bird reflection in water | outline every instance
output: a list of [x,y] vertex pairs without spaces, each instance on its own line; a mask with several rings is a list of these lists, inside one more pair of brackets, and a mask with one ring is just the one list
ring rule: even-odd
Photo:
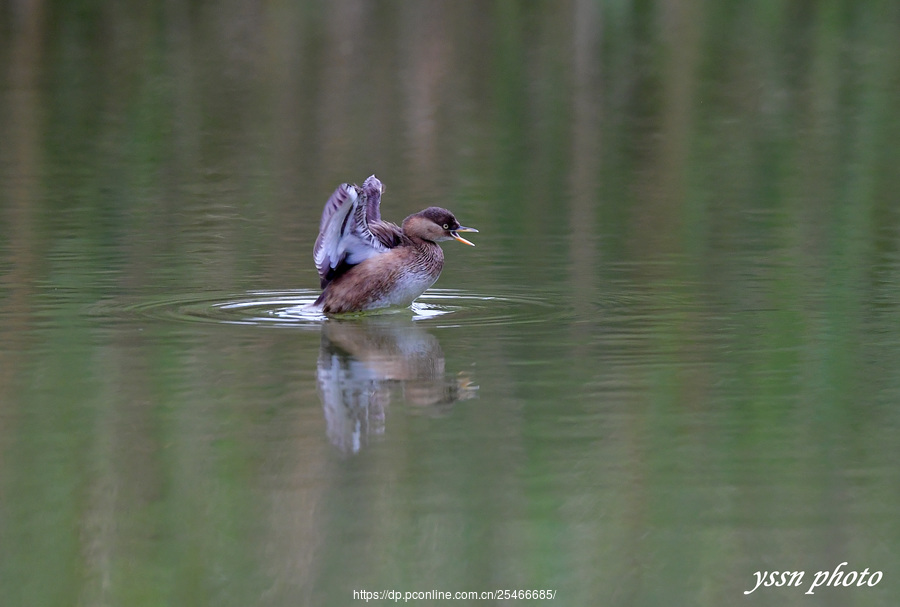
[[356,453],[367,443],[370,436],[384,434],[386,410],[393,394],[399,393],[405,403],[429,414],[440,414],[457,401],[474,398],[478,389],[465,374],[449,375],[445,373],[445,360],[438,339],[416,326],[408,317],[383,315],[362,319],[340,320],[330,319],[324,323],[317,372],[319,394],[322,399],[329,440],[346,453]]

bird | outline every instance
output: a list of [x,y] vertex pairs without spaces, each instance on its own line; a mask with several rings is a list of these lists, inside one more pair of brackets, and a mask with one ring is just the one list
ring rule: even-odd
[[408,306],[437,281],[443,267],[444,257],[438,242],[454,239],[469,246],[476,246],[461,236],[458,232],[479,232],[473,228],[462,226],[453,214],[445,208],[432,206],[405,218],[400,226],[381,219],[380,202],[386,188],[373,173],[361,186],[345,183],[337,188],[325,204],[313,253],[322,291],[313,305],[327,315],[363,312],[382,308]]

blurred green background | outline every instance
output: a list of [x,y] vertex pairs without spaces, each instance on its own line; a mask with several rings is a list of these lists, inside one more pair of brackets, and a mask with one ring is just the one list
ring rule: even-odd
[[[105,2],[0,1],[0,594],[3,605],[348,605],[354,589],[447,590],[554,589],[561,605],[894,604],[900,588],[900,437],[900,144],[900,4],[889,1],[567,1]],[[290,291],[318,286],[311,255],[322,205],[339,182],[360,182],[374,172],[386,183],[383,217],[396,221],[428,205],[445,206],[479,231],[474,250],[449,243],[440,289],[460,310],[435,321],[333,326],[230,324],[179,312],[188,303],[233,301],[257,290]],[[875,588],[824,588],[805,596],[812,575],[842,563],[885,573]],[[806,570],[804,588],[753,588],[755,571]],[[332,406],[328,385],[366,395],[364,411]],[[404,348],[409,343],[431,366],[425,379]],[[479,388],[464,398],[451,389],[470,381]],[[335,410],[358,429],[337,431]]]

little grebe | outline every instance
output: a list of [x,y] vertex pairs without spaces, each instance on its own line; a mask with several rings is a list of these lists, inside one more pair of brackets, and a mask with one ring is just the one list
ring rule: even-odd
[[443,253],[437,242],[452,239],[471,246],[475,246],[457,232],[477,232],[475,228],[462,227],[450,211],[439,207],[431,207],[405,218],[401,226],[381,220],[379,207],[384,188],[380,181],[372,174],[361,187],[345,183],[339,186],[326,203],[320,225],[320,231],[314,247],[314,258],[323,291],[314,304],[327,314],[334,314],[363,311],[392,306],[406,306],[434,284],[442,271]]

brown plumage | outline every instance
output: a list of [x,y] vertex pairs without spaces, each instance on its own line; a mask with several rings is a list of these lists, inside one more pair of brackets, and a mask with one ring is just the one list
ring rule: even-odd
[[478,232],[474,229],[461,226],[451,212],[439,207],[431,207],[407,217],[400,226],[380,219],[380,199],[385,189],[373,174],[361,186],[342,184],[328,200],[323,211],[319,234],[314,249],[314,257],[323,291],[315,303],[328,315],[369,310],[391,306],[407,306],[436,281],[443,267],[443,253],[437,242],[452,239],[474,246],[459,235],[459,231]]

